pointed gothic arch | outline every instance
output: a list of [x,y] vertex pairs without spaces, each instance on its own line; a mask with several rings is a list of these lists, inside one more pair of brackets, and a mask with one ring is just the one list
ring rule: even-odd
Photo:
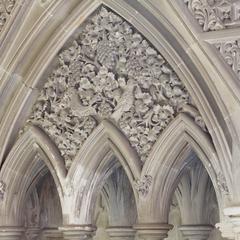
[[3,183],[7,183],[3,204],[0,205],[1,216],[9,216],[9,218],[1,218],[2,220],[7,221],[5,224],[13,224],[12,221],[16,224],[22,224],[22,213],[21,213],[26,196],[33,183],[47,168],[50,172],[54,180],[57,187],[60,200],[61,202],[63,199],[63,193],[64,181],[66,173],[65,167],[58,151],[55,146],[46,134],[36,126],[30,126],[28,130],[22,134],[12,149],[2,167],[1,171],[0,178]]
[[[159,222],[168,222],[168,216],[172,195],[184,171],[184,169],[192,160],[190,156],[196,154],[203,164],[207,171],[213,184],[217,198],[219,207],[221,207],[224,201],[224,194],[219,187],[219,184],[226,184],[226,182],[219,183],[218,175],[222,170],[223,166],[220,165],[216,152],[212,143],[207,134],[206,134],[187,116],[183,114],[180,114],[169,126],[158,139],[146,163],[143,168],[142,176],[152,176],[154,184],[150,188],[149,193],[145,199],[142,199],[142,204],[146,203],[146,201],[150,201],[150,205],[147,205],[147,209],[152,215],[153,220]],[[160,204],[161,208],[160,212],[155,211],[155,206]],[[224,179],[228,184],[229,187],[231,179]],[[147,210],[144,208],[143,212]],[[232,194],[228,192],[227,194]]]
[[74,195],[73,205],[70,211],[72,218],[68,221],[76,221],[75,223],[81,224],[85,223],[92,224],[94,211],[94,205],[97,197],[107,178],[111,175],[114,170],[120,166],[122,166],[126,174],[133,189],[136,201],[137,203],[138,195],[134,187],[134,183],[140,178],[141,170],[141,164],[134,149],[130,145],[128,141],[125,137],[113,124],[106,120],[104,120],[94,131],[89,137],[84,144],[77,155],[68,173],[66,181],[70,183],[71,187],[77,191]]

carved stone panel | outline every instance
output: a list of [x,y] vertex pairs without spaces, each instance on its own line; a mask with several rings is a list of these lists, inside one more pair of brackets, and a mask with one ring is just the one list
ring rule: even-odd
[[153,145],[160,134],[176,116],[180,112],[186,112],[205,130],[205,125],[197,110],[194,106],[188,92],[172,68],[150,43],[132,26],[122,18],[107,8],[101,7],[80,26],[73,38],[59,53],[57,57],[58,63],[47,80],[35,105],[29,121],[42,127],[56,143],[68,166],[85,141],[102,119],[108,118],[119,127],[139,154],[142,160],[145,161]]
[[220,30],[225,28],[229,28],[236,27],[240,25],[240,2],[237,0],[183,0],[186,4],[188,8],[198,22],[202,27],[204,31],[208,32],[206,31]]
[[239,79],[240,79],[240,40],[238,39],[234,40],[217,43],[215,45],[216,47],[220,52],[225,61],[232,69],[236,74]]

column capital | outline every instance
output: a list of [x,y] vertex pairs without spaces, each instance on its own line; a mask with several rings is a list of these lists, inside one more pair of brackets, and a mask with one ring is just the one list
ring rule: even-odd
[[14,226],[0,226],[0,240],[19,240],[25,230],[25,228],[24,227]]
[[72,240],[77,239],[75,240],[80,240],[85,239],[83,240],[93,239],[91,238],[95,235],[96,227],[95,227],[91,225],[66,225],[68,226],[59,227],[59,230],[61,230],[63,234],[63,238],[66,240]]
[[136,230],[132,229],[134,228],[130,226],[111,226],[107,228],[106,231],[108,234],[110,238],[110,239],[115,240],[123,240],[121,239],[129,240],[133,240],[135,237]]
[[136,234],[138,238],[146,240],[161,240],[167,237],[168,235],[168,231],[172,229],[173,227],[174,226],[164,223],[141,223],[134,225],[133,229],[134,228],[137,232]]
[[182,233],[185,240],[207,240],[209,236],[211,231],[212,231],[213,227],[212,225],[183,225],[179,227],[179,229]]

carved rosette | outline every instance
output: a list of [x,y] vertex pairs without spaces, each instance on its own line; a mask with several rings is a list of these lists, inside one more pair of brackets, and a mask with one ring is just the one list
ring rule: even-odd
[[220,0],[183,0],[186,4],[189,10],[198,22],[202,27],[204,31],[208,32],[206,31],[220,30],[225,28],[229,28],[236,27],[240,25],[240,13],[239,15],[240,7],[240,2],[238,1]]
[[10,16],[11,13],[13,9],[16,2],[16,0],[0,0],[0,32],[2,31],[3,27]]
[[235,40],[227,41],[226,42],[216,43],[215,46],[217,48],[227,64],[230,66],[240,80],[240,60],[239,62],[240,56],[240,40],[238,39]]
[[6,191],[6,184],[2,181],[0,181],[0,202],[4,200],[4,196]]
[[139,154],[142,160],[145,161],[153,145],[160,134],[176,116],[180,112],[188,112],[204,130],[205,126],[186,89],[172,68],[165,60],[141,34],[122,18],[105,7],[101,7],[80,26],[73,40],[66,44],[65,48],[61,50],[57,57],[58,63],[47,80],[35,105],[29,121],[40,126],[50,135],[57,145],[68,166],[84,142],[102,119],[108,118],[119,127]]

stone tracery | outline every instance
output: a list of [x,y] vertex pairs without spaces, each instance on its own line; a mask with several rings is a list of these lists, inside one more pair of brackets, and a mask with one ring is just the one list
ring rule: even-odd
[[106,8],[102,7],[94,14],[79,28],[77,36],[72,43],[58,54],[58,65],[49,77],[35,105],[29,121],[43,127],[54,140],[59,148],[68,168],[79,149],[87,138],[102,119],[109,118],[119,127],[128,138],[131,144],[138,151],[142,161],[146,159],[153,145],[160,134],[176,116],[178,112],[188,112],[205,131],[205,126],[186,89],[174,71],[166,61],[137,30],[119,16]]

